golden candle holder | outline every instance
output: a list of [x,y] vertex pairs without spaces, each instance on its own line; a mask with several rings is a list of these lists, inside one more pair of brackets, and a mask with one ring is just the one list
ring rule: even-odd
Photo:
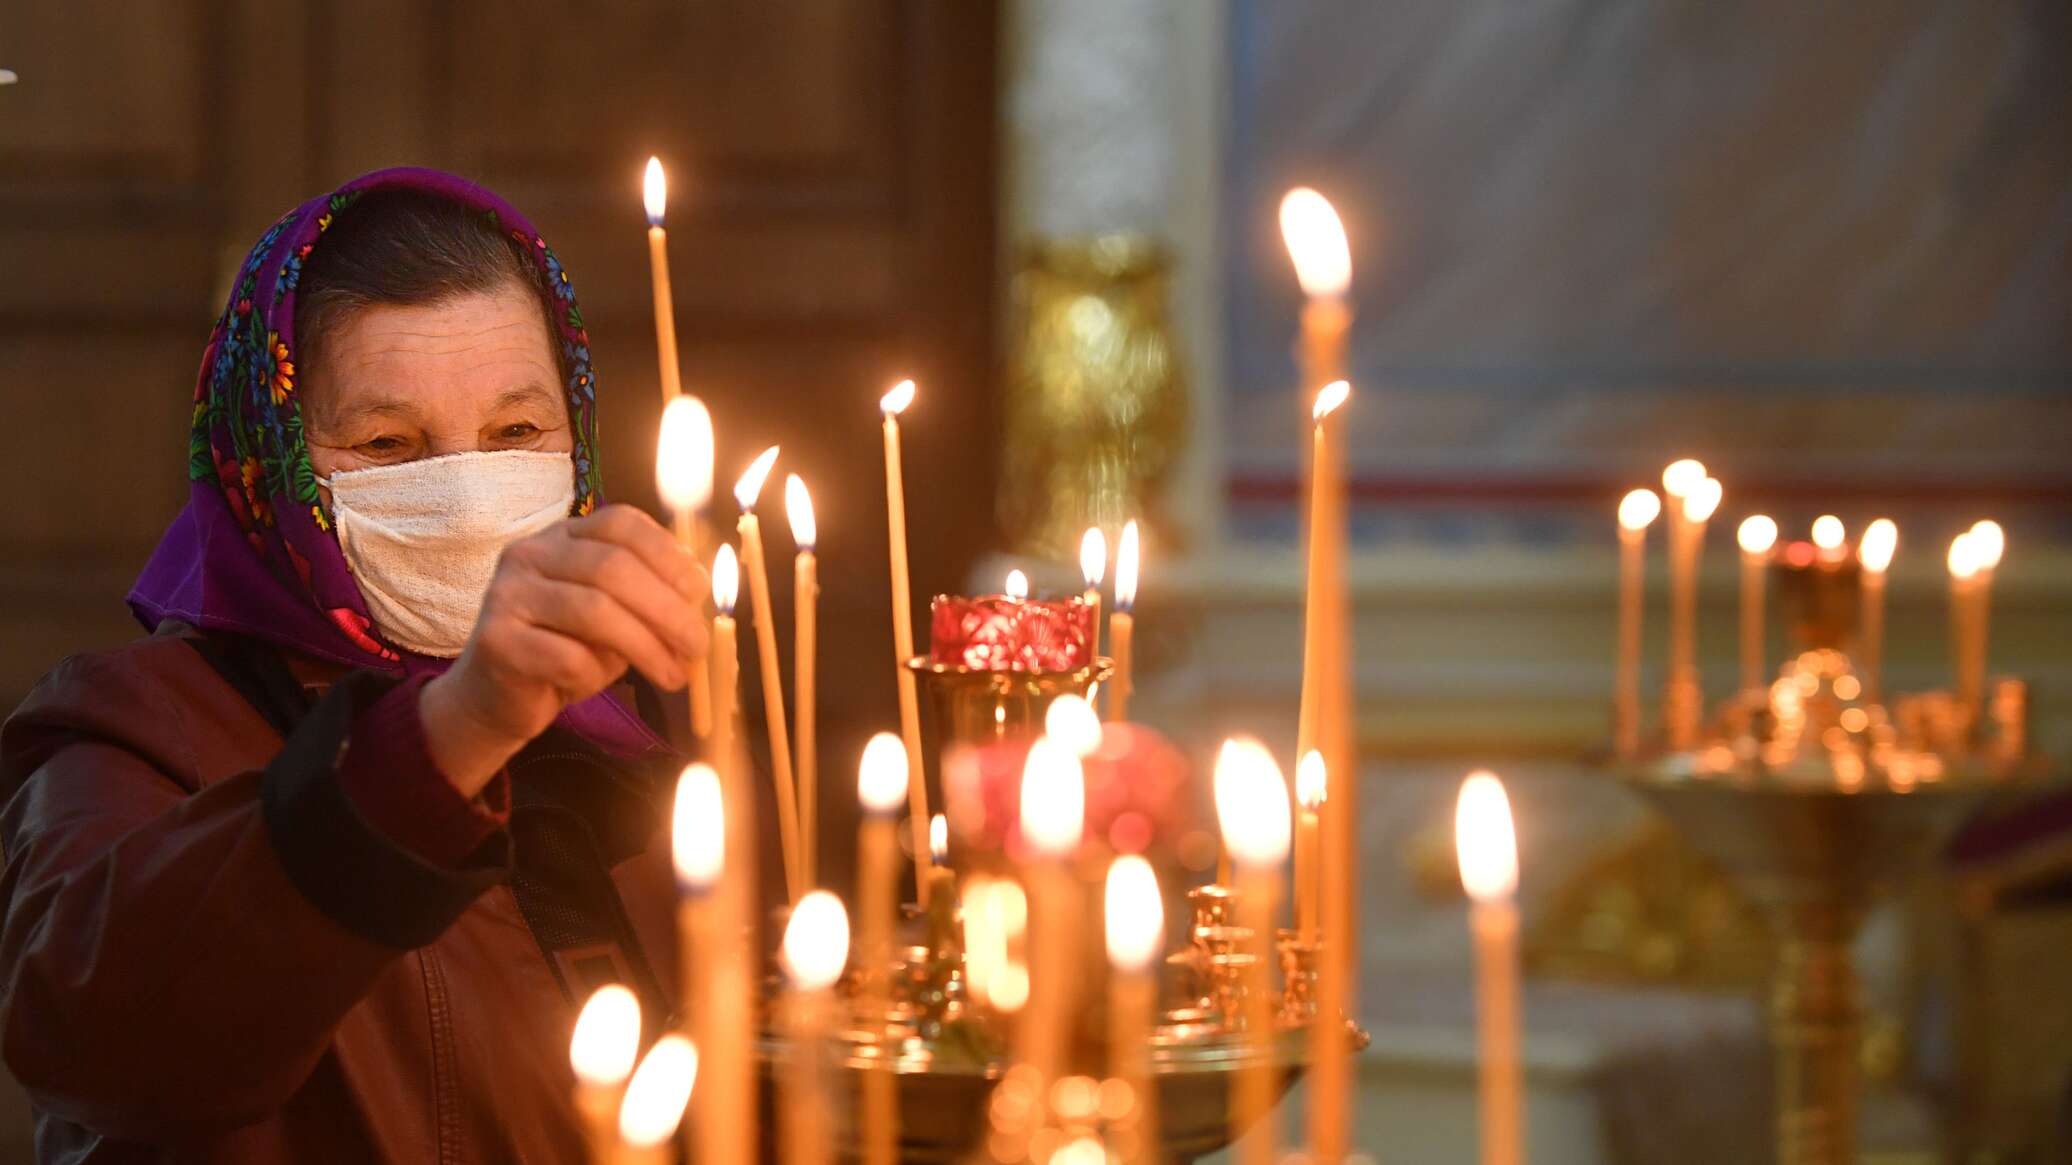
[[1946,740],[1901,729],[1881,706],[1863,702],[1863,686],[1841,651],[1822,646],[1794,657],[1761,703],[1738,702],[1727,707],[1722,733],[1696,749],[1669,753],[1622,771],[1629,783],[1673,824],[1692,848],[1720,868],[1765,916],[1777,947],[1769,981],[1769,1036],[1776,1064],[1775,1135],[1780,1165],[1842,1165],[1855,1160],[1861,996],[1850,950],[1856,930],[1875,898],[1921,865],[1962,818],[1988,796],[2027,776],[2035,766],[2004,750],[1942,752],[1932,747]]
[[939,662],[927,656],[915,656],[905,666],[925,682],[936,714],[936,758],[954,744],[978,744],[1041,730],[1044,715],[1052,701],[1066,693],[1085,697],[1093,686],[1112,675],[1113,661],[1103,656],[1070,671],[1023,671],[983,669]]

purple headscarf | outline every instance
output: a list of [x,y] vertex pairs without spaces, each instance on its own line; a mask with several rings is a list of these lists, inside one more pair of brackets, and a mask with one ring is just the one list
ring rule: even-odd
[[[147,631],[168,619],[257,638],[324,661],[403,674],[442,670],[449,663],[397,650],[381,640],[338,545],[309,460],[297,390],[296,285],[309,256],[331,224],[369,191],[402,189],[437,194],[480,214],[529,253],[542,275],[562,363],[569,371],[566,398],[571,422],[576,515],[589,513],[600,501],[600,478],[596,455],[595,380],[581,311],[560,262],[525,218],[492,192],[451,174],[415,167],[372,172],[292,210],[266,231],[243,262],[200,362],[189,448],[190,501],[168,528],[127,599]],[[659,746],[657,738],[619,701],[602,693],[564,711],[559,722],[615,753],[634,754]]]

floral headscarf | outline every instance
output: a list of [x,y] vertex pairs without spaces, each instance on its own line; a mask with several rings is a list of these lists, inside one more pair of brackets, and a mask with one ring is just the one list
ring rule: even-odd
[[[290,211],[265,232],[242,263],[201,360],[189,446],[190,501],[166,532],[128,598],[132,610],[148,630],[168,619],[263,639],[314,657],[350,666],[411,673],[442,668],[445,663],[406,654],[381,641],[333,533],[309,459],[297,389],[296,288],[305,263],[331,224],[370,191],[403,189],[434,193],[479,213],[531,255],[551,293],[548,303],[562,366],[567,369],[566,396],[573,436],[574,514],[589,513],[601,500],[596,453],[595,385],[584,321],[568,276],[555,255],[526,219],[496,195],[465,179],[425,168],[395,168],[369,173]],[[565,723],[603,743],[642,749],[653,740],[619,702],[603,695],[563,713]]]

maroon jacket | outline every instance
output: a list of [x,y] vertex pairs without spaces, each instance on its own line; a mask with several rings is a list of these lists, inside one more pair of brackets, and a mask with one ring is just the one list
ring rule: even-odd
[[415,761],[371,725],[393,679],[295,664],[249,681],[179,628],[115,650],[71,657],[48,675],[0,731],[0,904],[0,1051],[36,1106],[39,1159],[72,1162],[573,1162],[581,1159],[566,1050],[577,1006],[599,980],[619,977],[641,994],[651,1027],[667,1020],[674,948],[664,809],[673,761],[617,762],[577,738],[551,730],[509,765],[509,824],[452,822],[474,848],[454,861],[437,860],[380,826],[348,790]]

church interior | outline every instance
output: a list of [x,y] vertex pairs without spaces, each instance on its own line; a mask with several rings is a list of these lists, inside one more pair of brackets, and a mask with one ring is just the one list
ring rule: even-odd
[[[2072,1161],[2072,108],[2072,10],[2053,3],[1229,0],[362,0],[72,0],[0,7],[0,381],[17,439],[0,467],[0,703],[12,710],[61,658],[139,635],[121,599],[183,499],[195,359],[247,245],[286,206],[387,165],[435,166],[487,185],[537,222],[581,288],[597,372],[604,495],[669,520],[656,453],[672,382],[707,405],[720,479],[709,523],[733,533],[732,478],[768,445],[783,449],[763,502],[775,656],[740,621],[740,736],[765,824],[817,803],[801,861],[844,900],[867,901],[874,819],[848,777],[873,733],[924,727],[916,802],[959,814],[961,739],[1011,703],[896,659],[900,624],[923,656],[962,595],[1092,604],[1093,652],[1075,690],[1170,753],[1204,824],[1151,855],[1168,907],[1148,1075],[1180,1072],[1193,1039],[1242,1045],[1275,995],[1287,1074],[1217,1068],[1214,1096],[1157,1088],[1165,1119],[1224,1130],[1181,1142],[1152,1130],[1004,1144],[1001,1095],[955,1093],[993,1132],[920,1151],[908,1124],[902,1159],[1654,1163],[2036,1163]],[[1289,781],[1310,754],[1333,766],[1325,815],[1293,784],[1293,861],[1254,868],[1218,811],[1232,739],[1257,740]],[[1511,883],[1493,899],[1468,878],[1464,777],[1498,776]],[[778,497],[788,473],[813,487],[817,596],[801,586]],[[769,777],[785,704],[820,756],[810,793]],[[30,1099],[0,1071],[0,1160],[32,1161]],[[927,899],[924,816],[900,830],[898,901]],[[796,616],[816,601],[815,708],[797,707]],[[818,1157],[882,1161],[842,1100]],[[1215,943],[1286,923],[1280,947],[1239,956]],[[642,206],[649,157],[667,172],[666,219]],[[963,1007],[1013,1011],[968,965]],[[959,869],[968,960],[981,869]],[[785,894],[773,828],[757,885]],[[1258,877],[1250,898],[1186,893]],[[887,502],[895,438],[905,492]]]

